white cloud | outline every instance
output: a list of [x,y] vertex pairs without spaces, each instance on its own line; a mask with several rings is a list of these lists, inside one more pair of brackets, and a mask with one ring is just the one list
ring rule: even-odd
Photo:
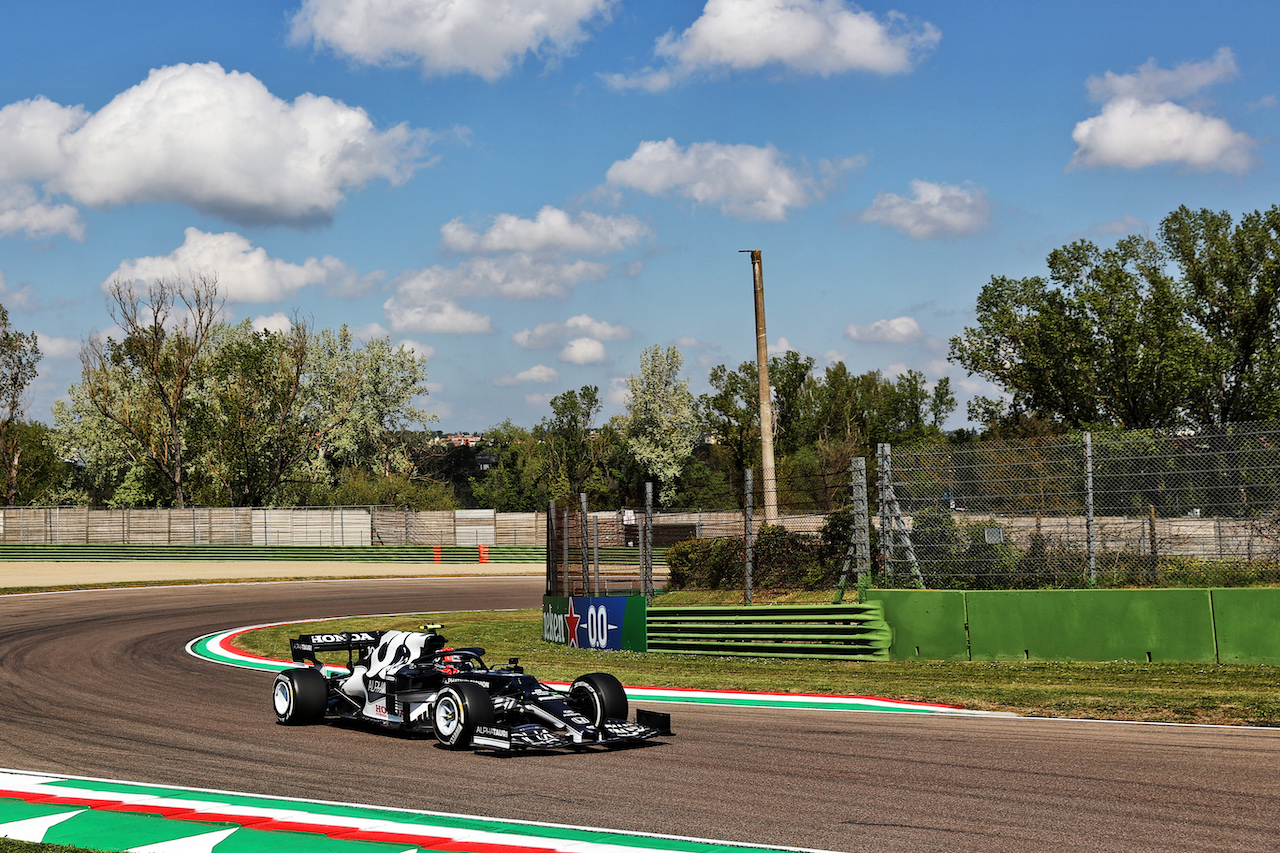
[[51,204],[39,200],[32,187],[19,183],[1,183],[0,188],[0,238],[21,234],[29,238],[41,238],[62,234],[81,242],[84,237],[84,226],[77,208],[64,204]]
[[891,319],[880,320],[868,325],[851,324],[845,328],[845,334],[853,340],[862,342],[899,344],[912,342],[922,337],[922,331],[915,319],[907,315]]
[[376,321],[356,327],[349,327],[349,330],[354,337],[361,341],[367,341],[382,338],[388,338],[391,334],[386,328]]
[[1247,170],[1253,161],[1251,152],[1257,143],[1247,134],[1234,131],[1226,121],[1203,114],[1171,102],[1148,104],[1126,97],[1106,103],[1101,114],[1076,124],[1071,137],[1078,147],[1067,168],[1115,166],[1132,169],[1165,163],[1180,163],[1195,169],[1224,171],[1238,174]]
[[585,314],[572,317],[563,323],[547,323],[515,333],[512,337],[513,342],[525,349],[548,349],[556,346],[565,339],[576,337],[589,337],[598,340],[625,340],[631,336],[632,330],[626,326],[610,324],[593,318]]
[[375,178],[401,184],[418,168],[429,134],[400,125],[379,132],[364,111],[326,97],[303,93],[291,103],[275,97],[251,74],[226,71],[216,63],[178,65],[152,70],[146,80],[120,94],[96,113],[39,99],[13,103],[0,110],[0,179],[43,182],[47,192],[64,194],[80,205],[101,206],[170,201],[238,222],[304,224],[328,221],[348,193]]
[[622,410],[630,404],[629,377],[623,376],[610,377],[608,384],[603,390],[603,400],[610,408]]
[[633,216],[604,216],[588,212],[579,215],[576,221],[566,211],[545,205],[532,220],[504,213],[495,217],[492,226],[481,235],[457,218],[441,228],[444,247],[459,252],[545,252],[568,251],[602,253],[618,251],[634,244],[651,233],[651,229]]
[[780,336],[774,344],[767,344],[767,352],[770,357],[783,356],[788,352],[792,351],[801,352],[794,347],[786,337]]
[[17,181],[45,178],[59,173],[66,166],[66,156],[61,145],[61,141],[85,123],[89,115],[82,107],[65,107],[42,97],[8,104],[0,109],[0,140],[4,141],[0,149],[0,180]]
[[276,312],[270,315],[260,315],[252,319],[252,325],[255,330],[273,332],[286,332],[293,328],[292,319],[286,314],[282,312]]
[[910,23],[903,15],[891,12],[882,19],[843,0],[708,0],[701,16],[683,33],[668,32],[655,44],[655,54],[665,65],[632,75],[609,75],[604,79],[616,89],[639,88],[658,92],[698,72],[741,71],[776,65],[800,73],[828,76],[857,70],[888,74],[905,72],[936,46],[942,34],[932,23]]
[[508,374],[494,380],[493,385],[501,387],[506,387],[526,383],[548,383],[557,381],[560,374],[555,368],[539,364],[513,375]]
[[1132,99],[1144,102],[1153,102],[1185,97],[1196,93],[1207,86],[1233,79],[1238,72],[1233,52],[1228,48],[1224,47],[1219,49],[1212,60],[1198,63],[1185,63],[1173,69],[1160,69],[1154,58],[1150,58],[1132,74],[1120,75],[1108,71],[1101,77],[1090,77],[1085,84],[1094,99],[1103,102],[1114,99]]
[[682,350],[690,349],[695,350],[716,350],[720,349],[720,345],[716,343],[704,341],[693,336],[681,336],[674,340],[673,344]]
[[5,304],[8,308],[26,311],[37,311],[39,307],[35,289],[31,284],[25,284],[15,291],[10,289],[4,272],[0,269],[0,303]]
[[1208,62],[1182,64],[1173,69],[1160,69],[1151,58],[1133,74],[1119,75],[1109,71],[1102,77],[1091,77],[1086,83],[1092,97],[1105,102],[1100,114],[1077,123],[1071,136],[1077,147],[1067,168],[1117,167],[1134,169],[1163,164],[1179,164],[1193,169],[1243,174],[1254,162],[1252,151],[1258,143],[1246,133],[1236,131],[1224,120],[1175,102],[1171,99],[1191,97],[1207,86],[1232,79],[1238,72],[1233,53],[1224,47]]
[[210,234],[189,226],[182,246],[164,257],[143,257],[123,262],[104,284],[114,280],[149,282],[158,279],[181,277],[193,272],[203,272],[217,275],[220,293],[230,302],[262,303],[281,300],[308,286],[317,285],[338,288],[360,276],[339,259],[328,256],[321,259],[309,258],[300,265],[269,256],[263,247],[254,247],[248,239],[234,232]]
[[38,346],[43,356],[52,359],[69,359],[78,357],[81,349],[81,342],[75,339],[48,335],[44,333],[37,332]]
[[967,184],[963,186],[933,183],[921,180],[910,181],[913,198],[906,198],[893,193],[882,192],[877,194],[872,204],[859,217],[862,222],[877,223],[900,230],[917,239],[931,239],[975,233],[987,223],[990,217],[990,207],[985,189]]
[[599,340],[593,338],[583,337],[569,340],[558,356],[560,360],[571,364],[582,365],[604,362],[607,358],[603,343]]
[[606,21],[617,0],[364,0],[305,0],[292,20],[292,40],[296,43],[309,41],[366,64],[419,65],[425,76],[470,73],[492,82],[505,74],[529,53],[553,60],[567,54],[588,36],[582,27],[594,19]]
[[427,294],[418,294],[411,291],[398,293],[384,304],[384,309],[391,319],[392,328],[398,332],[410,330],[435,333],[462,334],[488,333],[493,332],[491,318],[487,315],[464,309],[453,300],[432,297]]
[[545,407],[549,405],[550,401],[556,395],[549,393],[531,393],[524,396],[524,402],[531,407]]
[[1130,215],[1125,215],[1119,219],[1096,225],[1092,230],[1109,235],[1118,235],[1144,233],[1148,227],[1146,222]]
[[415,341],[411,339],[402,339],[394,345],[397,348],[413,354],[419,360],[429,360],[435,356],[436,351],[433,346]]
[[580,260],[572,262],[540,259],[530,255],[519,254],[507,256],[472,258],[454,268],[436,266],[402,275],[396,281],[396,293],[383,304],[391,328],[397,332],[416,331],[455,333],[487,333],[492,331],[491,318],[487,315],[462,308],[458,300],[469,297],[492,297],[516,300],[566,297],[578,282],[602,279],[609,272],[609,266]]
[[786,165],[783,155],[773,146],[731,145],[712,142],[693,143],[685,150],[669,138],[663,141],[643,141],[630,158],[615,162],[608,170],[606,179],[608,187],[632,189],[654,196],[664,196],[674,193],[699,203],[717,205],[723,214],[746,220],[783,221],[790,209],[803,207],[822,197],[823,189],[811,178]]

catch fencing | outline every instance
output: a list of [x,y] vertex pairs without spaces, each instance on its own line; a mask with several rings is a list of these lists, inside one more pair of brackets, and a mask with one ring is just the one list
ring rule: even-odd
[[[547,595],[560,596],[643,594],[649,597],[672,581],[672,570],[666,558],[669,547],[690,540],[732,540],[741,545],[735,565],[728,567],[726,583],[743,584],[745,600],[751,602],[751,579],[758,570],[768,577],[769,554],[757,557],[752,547],[765,524],[807,541],[816,539],[831,511],[848,507],[851,502],[851,476],[849,469],[825,472],[785,470],[775,478],[773,494],[766,497],[766,489],[748,469],[737,483],[720,482],[708,487],[685,484],[718,509],[656,509],[652,503],[653,484],[646,484],[646,506],[606,511],[589,511],[583,494],[576,506],[550,506],[547,518]],[[865,497],[861,502],[864,531],[866,522]],[[866,535],[861,538],[865,554]]]
[[1202,430],[1095,432],[1036,439],[909,447],[881,446],[878,457],[879,521],[878,579],[890,586],[973,589],[1157,586],[1235,586],[1280,581],[1280,424],[1255,422]]

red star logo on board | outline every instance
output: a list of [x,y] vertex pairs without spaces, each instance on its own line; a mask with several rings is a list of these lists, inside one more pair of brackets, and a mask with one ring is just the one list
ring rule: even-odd
[[570,647],[578,648],[579,646],[577,635],[578,627],[581,617],[574,613],[572,597],[569,602],[569,609],[566,617],[568,633],[568,643]]

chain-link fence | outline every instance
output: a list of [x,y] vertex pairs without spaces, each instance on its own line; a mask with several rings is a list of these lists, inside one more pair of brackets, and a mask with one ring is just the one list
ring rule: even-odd
[[1088,433],[1050,438],[905,448],[881,446],[878,464],[880,548],[877,573],[888,584],[962,589],[1214,585],[1242,585],[1280,581],[1280,425],[1262,422],[1198,431]]
[[865,466],[859,464],[856,488],[848,462],[843,469],[821,471],[812,466],[803,470],[785,469],[774,477],[772,489],[750,469],[734,481],[688,484],[707,505],[699,508],[656,508],[650,500],[643,507],[591,512],[581,502],[576,506],[551,506],[547,519],[547,593],[551,595],[651,594],[669,585],[737,589],[750,600],[753,579],[761,586],[801,586],[830,589],[840,575],[849,552],[851,516],[837,529],[831,525],[832,512],[860,507],[862,555],[868,555]]

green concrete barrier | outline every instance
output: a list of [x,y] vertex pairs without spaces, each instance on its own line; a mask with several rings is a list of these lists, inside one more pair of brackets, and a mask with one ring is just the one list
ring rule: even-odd
[[1211,596],[1219,663],[1280,663],[1280,588],[1257,588],[1239,589],[1211,589]]
[[890,658],[896,660],[969,660],[969,655],[965,595],[962,591],[888,590],[872,589],[865,594],[865,601],[879,601],[884,609],[884,621],[892,628],[893,640],[889,652]]
[[1212,662],[1217,659],[1209,590],[1203,589],[1151,589],[1143,590],[1057,590],[966,592],[971,660],[1061,660],[1102,661],[1106,660]]
[[990,661],[1025,660],[1110,661],[1280,664],[1280,588],[1242,588],[1232,589],[1041,590],[997,591],[867,590],[864,599],[881,603],[894,637],[889,656],[894,659],[961,660]]

